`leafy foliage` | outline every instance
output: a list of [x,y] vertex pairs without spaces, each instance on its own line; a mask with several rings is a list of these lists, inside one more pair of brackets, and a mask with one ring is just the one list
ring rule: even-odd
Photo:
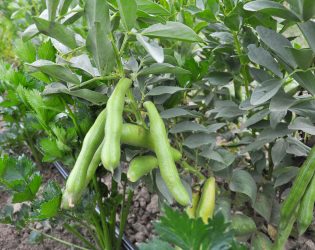
[[[23,41],[15,40],[19,69],[2,62],[0,70],[1,112],[7,131],[0,138],[1,147],[6,151],[9,147],[17,155],[25,144],[30,150],[37,164],[59,160],[69,167],[73,165],[81,143],[99,108],[103,108],[117,80],[123,76],[131,77],[134,82],[132,93],[127,97],[124,121],[146,125],[142,117],[142,103],[149,98],[157,105],[167,127],[172,144],[181,150],[185,160],[193,165],[193,171],[181,168],[189,187],[195,184],[186,172],[204,174],[212,173],[217,178],[220,191],[217,201],[219,208],[223,200],[227,210],[225,217],[229,216],[231,207],[249,217],[256,213],[255,222],[262,221],[274,225],[278,224],[279,203],[297,174],[300,163],[308,153],[315,133],[314,70],[315,39],[314,26],[315,2],[310,0],[298,1],[249,1],[245,0],[181,1],[122,0],[56,1],[42,1],[31,9],[29,1],[5,2],[1,3],[1,19],[7,20],[0,27],[0,41],[10,41],[20,28],[24,28]],[[17,193],[22,191],[24,199],[34,199],[39,179],[32,176],[22,188],[7,182]],[[173,202],[164,186],[157,171],[146,179],[162,199]],[[124,160],[144,151],[123,146]],[[4,184],[9,177],[17,183],[22,179],[12,179],[13,174],[2,170]],[[190,246],[187,239],[170,243],[185,247]],[[48,206],[54,208],[58,198],[48,198]],[[14,57],[12,51],[5,51],[4,56],[10,60]],[[210,230],[210,222],[206,227],[190,220],[204,230]],[[166,218],[170,217],[174,222],[174,216],[166,208]],[[46,216],[56,214],[54,210],[46,212]],[[170,220],[164,219],[164,223],[170,228]],[[162,242],[154,240],[152,248]],[[10,17],[15,25],[7,25]],[[120,171],[114,178],[120,180]],[[118,206],[121,198],[112,205]]]
[[[213,219],[209,219],[208,224],[204,224],[200,218],[196,219],[190,219],[186,213],[182,213],[169,207],[165,206],[163,210],[164,214],[159,221],[154,223],[154,227],[160,238],[154,240],[150,243],[141,245],[139,249],[155,249],[158,244],[165,245],[166,249],[170,248],[171,244],[177,246],[184,250],[189,249],[245,249],[244,247],[235,243],[231,229],[230,224],[225,222],[223,215],[219,213],[214,216]],[[170,245],[167,245],[168,242]]]

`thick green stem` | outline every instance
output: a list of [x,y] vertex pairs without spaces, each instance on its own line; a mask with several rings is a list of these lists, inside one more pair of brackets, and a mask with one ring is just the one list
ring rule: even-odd
[[271,153],[273,145],[271,142],[268,148],[268,160],[269,164],[268,175],[268,180],[271,180],[272,178],[274,166],[272,159],[272,153]]
[[112,249],[112,245],[109,232],[108,226],[106,220],[105,207],[103,206],[101,194],[100,189],[95,176],[93,178],[93,182],[97,198],[100,211],[101,222],[103,230],[103,235],[104,239],[105,247],[106,250],[110,250]]
[[42,168],[42,162],[41,164],[40,154],[34,145],[34,143],[32,139],[30,137],[27,131],[25,129],[24,133],[23,137],[24,137],[29,148],[30,149],[33,156],[37,165],[41,168]]
[[102,250],[106,250],[104,237],[103,236],[103,231],[99,222],[99,220],[98,216],[95,211],[92,217],[92,221],[95,227],[95,229],[99,242],[99,243],[101,246]]
[[[111,207],[109,221],[110,227],[110,231],[109,229],[111,240],[112,238],[112,242],[115,242],[116,240],[115,234],[116,220],[116,215],[117,205],[115,204]],[[117,192],[118,185],[117,184],[114,180],[114,178],[112,178],[112,191],[114,198]]]
[[125,33],[124,39],[119,52],[120,56],[122,56],[128,42],[129,37],[128,33]]
[[[127,201],[125,199],[125,191],[124,192],[124,198],[122,206],[120,220],[120,224],[119,233],[117,241],[116,250],[120,250],[121,248],[121,243],[125,227],[126,224],[129,211],[132,201],[133,196],[133,192],[132,190],[128,190],[128,194]],[[125,187],[124,189],[125,190]]]
[[142,117],[136,101],[133,94],[131,89],[130,88],[127,92],[127,96],[130,101],[130,105],[132,112],[136,117],[137,122],[138,124],[144,126],[145,128],[145,123]]
[[[233,32],[233,36],[235,48],[241,64],[241,74],[243,78],[244,82],[245,89],[247,98],[250,96],[249,89],[250,77],[249,75],[247,63],[245,58],[244,57],[241,45],[239,42],[237,32]],[[235,86],[235,89],[237,89],[237,86]]]
[[64,223],[63,225],[65,229],[71,233],[83,242],[86,246],[87,247],[91,249],[96,250],[96,248],[86,239],[84,237],[81,233],[72,226],[67,223]]
[[125,74],[122,62],[120,53],[116,45],[114,37],[112,33],[110,33],[110,39],[112,44],[116,59],[119,72],[123,78],[125,75]]

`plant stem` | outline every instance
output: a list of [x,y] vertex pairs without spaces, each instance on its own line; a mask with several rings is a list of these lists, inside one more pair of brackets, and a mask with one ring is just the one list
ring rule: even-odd
[[41,168],[42,168],[41,160],[40,159],[40,155],[38,151],[34,145],[34,143],[32,139],[30,137],[26,129],[25,129],[23,133],[23,137],[25,138],[26,142],[29,147],[34,158],[37,165]]
[[103,236],[102,229],[99,223],[98,216],[96,213],[96,212],[93,211],[92,220],[93,224],[94,224],[97,236],[102,249],[106,250],[105,246],[105,242]]
[[83,140],[84,137],[81,129],[77,122],[76,118],[74,114],[69,106],[61,96],[60,99],[62,103],[63,103],[66,108],[66,109],[68,112],[68,114],[71,119],[72,120],[78,134],[81,140]]
[[96,81],[101,81],[117,79],[119,78],[119,76],[115,74],[107,76],[105,76],[95,77],[82,83],[78,85],[76,85],[70,88],[70,90],[75,90],[85,86]]
[[89,241],[85,239],[83,235],[79,232],[74,227],[67,223],[64,223],[63,225],[65,228],[67,230],[79,239],[88,247],[91,249],[96,250],[96,249]]
[[[109,220],[110,228],[109,233],[110,231],[112,242],[115,242],[116,238],[115,235],[116,217],[117,204],[115,202],[112,207],[111,207]],[[112,178],[112,193],[114,198],[117,192],[117,184],[114,180],[114,178]]]
[[116,250],[120,250],[121,248],[121,243],[123,235],[123,234],[127,220],[128,215],[129,211],[132,201],[133,196],[133,192],[130,188],[128,191],[128,193],[127,202],[125,199],[125,187],[124,190],[124,196],[121,213],[120,220],[119,234],[118,237],[117,241]]
[[125,33],[124,39],[119,52],[119,53],[121,57],[123,53],[127,44],[129,37],[128,33]]
[[268,175],[268,180],[271,180],[272,179],[274,164],[273,166],[272,155],[271,153],[273,144],[271,143],[270,142],[268,149],[268,160],[269,164]]
[[61,213],[65,216],[76,222],[87,229],[92,237],[96,241],[95,235],[94,232],[95,228],[92,228],[90,224],[84,222],[82,219],[67,213],[66,211],[65,213]]
[[112,44],[116,59],[119,72],[121,75],[122,76],[124,77],[125,75],[123,67],[120,53],[116,45],[114,37],[112,33],[110,33],[110,39]]
[[[238,40],[238,36],[237,32],[233,32],[233,38],[237,54],[239,58],[241,65],[241,73],[243,77],[245,87],[246,95],[247,99],[250,95],[249,90],[249,82],[250,80],[248,72],[247,64],[245,59],[244,58],[241,46]],[[237,88],[237,86],[233,86],[235,87],[236,90]]]
[[195,168],[188,164],[187,161],[182,161],[181,164],[182,168],[187,172],[189,172],[193,174],[198,177],[201,181],[205,180],[206,178],[202,173]]
[[110,250],[112,249],[112,245],[110,237],[109,232],[108,226],[106,220],[106,216],[104,212],[105,211],[105,207],[103,206],[101,194],[100,189],[95,176],[93,178],[93,182],[97,198],[100,211],[101,222],[103,230],[104,241],[106,250]]
[[143,125],[145,124],[143,120],[139,109],[136,101],[133,94],[131,89],[128,89],[127,94],[128,99],[129,97],[131,109],[134,114],[136,117],[137,122],[139,125]]
[[85,248],[74,244],[60,239],[53,236],[49,235],[34,228],[29,226],[29,229],[33,231],[37,232],[41,234],[47,238],[49,238],[56,241],[68,246],[72,248],[75,248],[85,250],[90,250],[87,248]]

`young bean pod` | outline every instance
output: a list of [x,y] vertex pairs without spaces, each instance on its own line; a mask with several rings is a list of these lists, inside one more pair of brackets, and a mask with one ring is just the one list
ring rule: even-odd
[[211,178],[207,179],[202,189],[201,197],[198,205],[196,213],[197,217],[201,217],[204,223],[208,225],[208,218],[212,218],[215,207],[215,178],[213,177],[209,177]]
[[173,158],[171,153],[171,149],[166,130],[164,123],[157,110],[155,106],[152,102],[148,101],[144,103],[145,110],[147,110],[150,122],[150,132],[155,153],[157,157],[161,175],[164,181],[170,192],[176,201],[181,205],[186,206],[190,204],[190,199],[189,195],[181,181]]
[[185,211],[189,218],[193,219],[196,218],[196,212],[198,205],[198,203],[200,199],[200,191],[199,187],[197,190],[196,187],[192,194],[192,204],[189,208],[188,206]]
[[[153,149],[151,141],[150,143],[151,138],[149,132],[141,126],[132,124],[124,123],[123,125],[121,137],[121,143],[124,144],[151,149]],[[95,173],[97,168],[99,165],[101,161],[101,151],[103,146],[104,140],[103,141],[101,145],[100,145],[94,155],[88,168],[86,179],[86,186],[88,185]],[[174,161],[178,161],[182,158],[182,154],[177,150],[175,148],[171,147],[171,151]]]
[[[122,132],[121,137],[121,143],[126,144],[131,146],[147,148],[147,149],[154,150],[153,141],[149,131],[142,127],[141,126],[128,123],[124,123]],[[179,161],[182,157],[182,154],[176,149],[172,147],[171,148],[171,153],[175,161]]]
[[281,216],[281,222],[285,227],[285,224],[290,222],[290,220],[296,209],[306,190],[314,174],[315,170],[315,147],[313,147],[310,152],[307,158],[300,169],[288,196],[282,205],[280,214]]
[[314,216],[313,215],[314,206],[315,200],[315,175],[314,175],[311,182],[308,187],[307,190],[304,195],[300,204],[300,207],[297,218],[297,222],[299,235],[300,235],[304,234],[307,229],[311,224]]
[[145,156],[140,156],[136,157],[130,162],[127,174],[127,179],[128,177],[129,181],[134,182],[138,181],[140,178],[146,175],[152,171],[153,169],[158,167],[158,161],[156,157],[154,156],[149,155]]
[[290,235],[293,228],[293,226],[297,218],[298,211],[299,209],[299,204],[296,209],[293,213],[288,222],[285,222],[285,224],[282,224],[281,220],[279,225],[276,239],[272,248],[272,250],[283,250],[285,249],[285,245]]
[[89,130],[84,139],[81,150],[74,166],[67,180],[65,190],[63,191],[61,207],[67,209],[73,207],[77,201],[81,198],[82,193],[85,187],[85,183],[87,171],[95,152],[101,143],[103,139],[104,135],[104,129],[106,117],[106,110],[104,109],[99,115],[93,125]]
[[131,79],[123,78],[117,84],[107,103],[107,120],[105,126],[105,133],[106,135],[104,145],[102,149],[101,156],[102,162],[105,168],[112,172],[118,166],[120,162],[121,150],[120,144],[122,127],[123,125],[123,111],[125,99],[126,92],[130,87],[132,83]]

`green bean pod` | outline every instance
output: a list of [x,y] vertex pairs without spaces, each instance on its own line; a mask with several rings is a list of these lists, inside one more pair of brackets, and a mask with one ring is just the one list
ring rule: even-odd
[[312,180],[307,189],[307,190],[302,199],[302,202],[300,203],[300,207],[297,218],[297,222],[299,235],[301,235],[305,233],[305,232],[312,222],[313,218],[313,214],[315,199],[315,176],[313,176]]
[[158,161],[156,157],[155,156],[147,155],[145,156],[140,156],[136,157],[130,162],[129,167],[127,173],[127,177],[131,182],[135,182],[145,175],[146,175],[152,171],[153,169],[158,167]]
[[285,200],[281,208],[280,214],[281,216],[281,222],[285,227],[285,224],[289,222],[305,192],[314,174],[315,170],[315,147],[313,147],[310,152],[307,158],[301,167],[295,180],[288,196]]
[[[141,126],[128,123],[124,123],[122,132],[121,137],[121,142],[124,144],[131,145],[131,146],[147,148],[151,150],[154,150],[153,140],[151,136],[149,131],[142,127]],[[179,161],[182,157],[182,154],[176,149],[172,147],[171,148],[171,153],[175,161]]]
[[106,110],[104,109],[99,115],[94,123],[84,138],[81,150],[74,166],[67,180],[65,189],[64,189],[62,197],[61,207],[65,209],[69,208],[74,207],[75,203],[80,199],[83,191],[85,187],[85,182],[88,168],[93,157],[95,152],[101,143],[103,139],[104,135],[104,129],[106,117]]
[[95,174],[96,171],[101,162],[101,153],[105,138],[102,142],[100,145],[97,149],[89,165],[87,172],[85,183],[85,187],[87,187],[90,182]]
[[215,178],[213,177],[209,177],[211,178],[207,179],[202,189],[201,197],[196,211],[196,215],[197,217],[201,217],[204,223],[208,225],[208,219],[212,217],[214,212],[215,206]]
[[192,194],[192,204],[191,206],[186,208],[185,210],[187,215],[188,215],[188,217],[192,219],[196,218],[196,213],[198,205],[198,203],[200,199],[200,189],[195,189]]
[[[151,138],[149,134],[149,131],[145,130],[142,126],[126,123],[124,123],[123,126],[121,137],[121,143],[124,144],[151,149],[153,149],[151,141],[150,143]],[[95,173],[97,168],[99,165],[101,161],[101,151],[103,146],[104,140],[103,141],[101,145],[100,145],[94,155],[88,168],[86,179],[86,186],[88,185]],[[182,155],[179,151],[172,147],[171,150],[172,155],[175,161],[179,161],[182,157]]]
[[293,213],[289,220],[289,221],[284,224],[280,221],[280,225],[279,225],[276,239],[273,246],[272,245],[272,250],[283,250],[285,249],[285,245],[290,235],[293,228],[294,222],[296,221],[299,208],[299,204],[296,209]]
[[105,133],[106,135],[104,145],[102,149],[101,156],[102,162],[105,168],[112,172],[118,166],[120,162],[121,150],[120,144],[122,127],[123,125],[123,111],[126,93],[130,87],[132,83],[131,79],[123,78],[118,82],[116,87],[109,99],[107,103],[107,120],[105,126]]
[[164,181],[170,192],[176,201],[181,205],[186,206],[190,204],[190,199],[189,195],[181,181],[173,158],[171,152],[171,147],[167,135],[166,129],[164,123],[157,110],[155,106],[152,102],[148,101],[144,103],[145,110],[147,110],[150,122],[150,132],[155,153],[157,157],[161,175]]

